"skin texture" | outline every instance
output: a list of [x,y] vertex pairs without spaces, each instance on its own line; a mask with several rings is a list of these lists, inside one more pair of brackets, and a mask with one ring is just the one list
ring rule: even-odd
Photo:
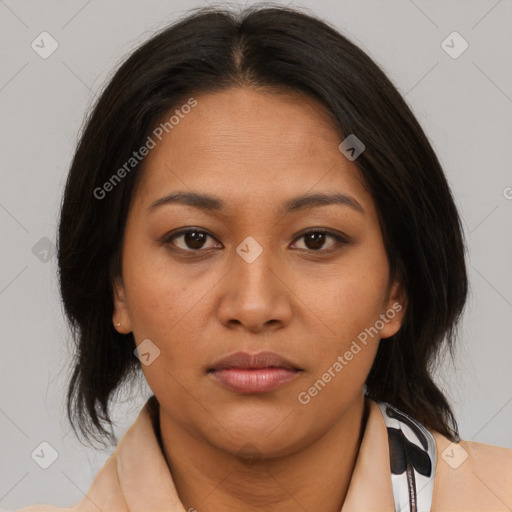
[[[122,276],[115,284],[113,321],[120,322],[119,333],[133,332],[137,344],[149,338],[162,352],[149,366],[141,365],[146,379],[160,404],[160,425],[165,455],[183,505],[204,512],[223,510],[310,511],[339,512],[345,498],[365,425],[364,386],[380,341],[397,333],[406,308],[401,284],[389,281],[388,262],[373,199],[361,182],[357,167],[337,149],[343,137],[321,105],[300,93],[236,87],[220,92],[195,96],[198,104],[151,150],[144,162],[144,174],[131,202],[123,243]],[[278,352],[303,369],[296,378],[273,391],[251,395],[235,393],[216,382],[207,372],[213,360],[236,351],[258,352],[265,350]],[[404,307],[365,345],[308,404],[299,403],[298,394],[308,390],[350,347],[353,341],[398,302]],[[284,214],[278,208],[291,197],[323,192],[349,194],[363,206],[364,214],[340,204],[308,208]],[[167,204],[147,213],[151,202],[175,190],[213,194],[227,202],[223,211],[203,211],[184,204]],[[264,251],[249,264],[235,250],[250,235]],[[302,234],[310,228],[321,228],[350,238],[341,246],[327,234],[323,245]],[[202,243],[181,234],[165,244],[163,237],[191,226],[209,233]]]

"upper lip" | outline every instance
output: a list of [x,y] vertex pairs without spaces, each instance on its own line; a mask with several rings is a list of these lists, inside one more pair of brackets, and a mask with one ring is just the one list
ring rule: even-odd
[[235,352],[222,357],[215,360],[208,371],[214,371],[231,368],[250,369],[258,369],[272,367],[283,368],[293,370],[300,370],[300,368],[295,365],[283,356],[272,352],[265,351],[252,354],[245,352]]

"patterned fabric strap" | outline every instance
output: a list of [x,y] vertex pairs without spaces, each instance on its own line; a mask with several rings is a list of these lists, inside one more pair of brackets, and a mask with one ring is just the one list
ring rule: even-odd
[[419,422],[386,402],[376,401],[382,413],[387,428],[389,445],[391,475],[395,508],[395,512],[427,512],[431,511],[435,475],[437,460],[437,450],[434,436]]

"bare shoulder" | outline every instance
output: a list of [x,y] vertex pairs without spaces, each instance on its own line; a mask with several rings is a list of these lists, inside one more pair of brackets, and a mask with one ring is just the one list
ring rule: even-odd
[[438,451],[438,458],[434,488],[434,510],[512,510],[512,449],[473,441],[462,440],[457,443],[451,441],[439,433],[434,432]]
[[457,443],[451,442],[449,439],[437,433],[435,435],[440,457],[447,465],[453,469],[467,463],[474,470],[482,470],[488,472],[494,472],[507,475],[512,478],[512,449],[504,447],[467,440],[461,440]]
[[470,453],[475,456],[482,457],[496,457],[510,464],[512,461],[512,449],[504,447],[488,444],[473,441],[469,441],[461,440],[459,444],[460,444]]
[[486,475],[496,481],[501,481],[506,482],[511,495],[512,495],[512,449],[478,442],[461,440],[458,444],[468,453],[467,458],[474,474],[479,474]]

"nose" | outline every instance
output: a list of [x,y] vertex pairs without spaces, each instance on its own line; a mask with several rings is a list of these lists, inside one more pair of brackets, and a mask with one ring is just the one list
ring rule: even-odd
[[249,263],[237,254],[234,254],[232,270],[228,273],[222,285],[221,291],[222,295],[218,312],[220,320],[226,327],[244,329],[254,333],[269,329],[278,329],[288,324],[292,316],[293,309],[292,305],[293,299],[292,283],[290,283],[290,277],[283,274],[273,259],[275,259],[269,250],[264,250],[257,259]]

